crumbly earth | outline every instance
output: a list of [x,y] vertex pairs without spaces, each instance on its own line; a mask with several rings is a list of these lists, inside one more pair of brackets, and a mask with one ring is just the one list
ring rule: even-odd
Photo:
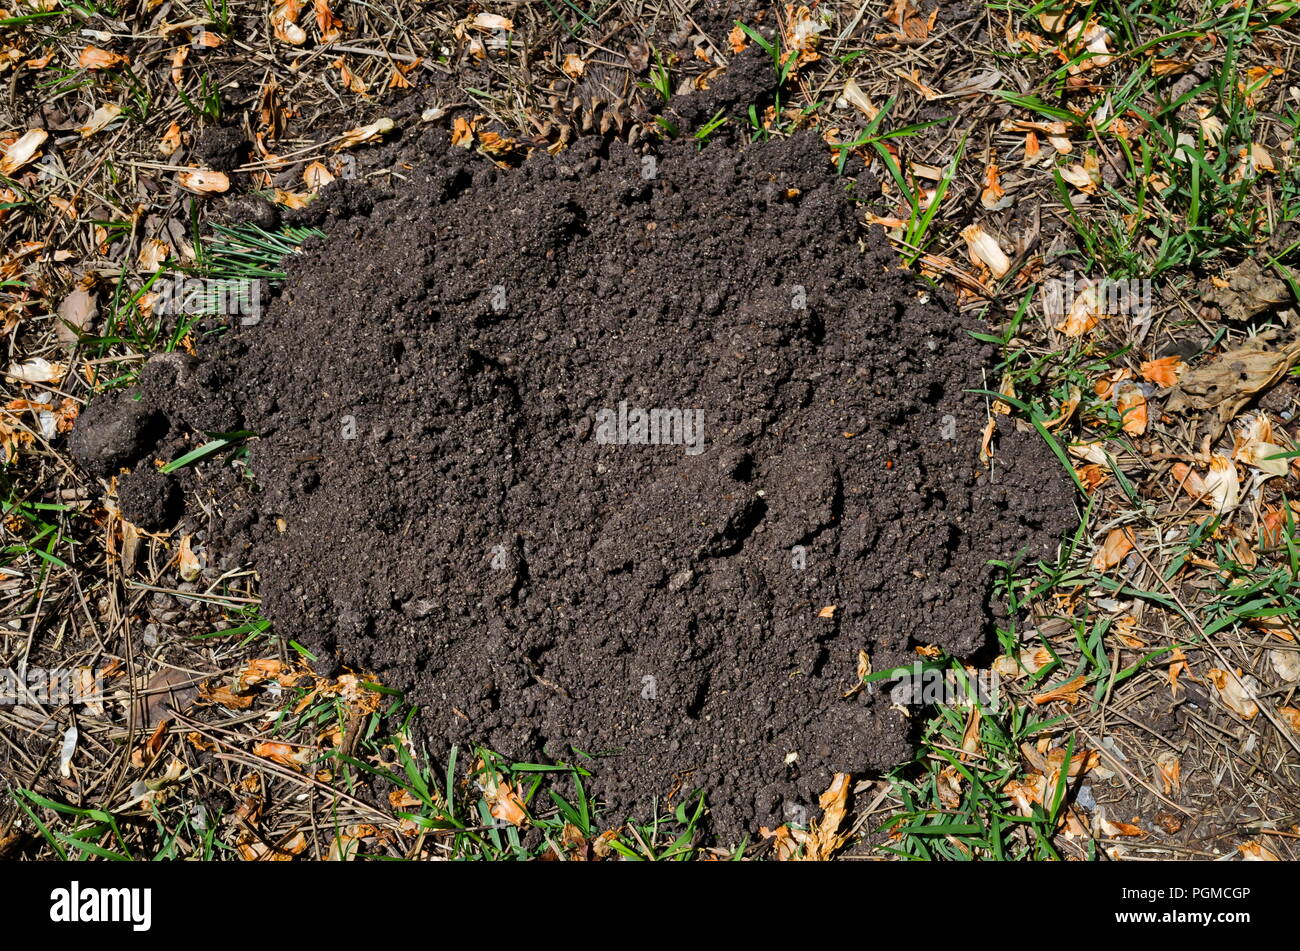
[[175,479],[150,467],[142,467],[137,470],[123,475],[118,482],[117,493],[119,509],[123,518],[135,525],[148,531],[161,531],[175,523],[183,508],[183,499],[180,485]]
[[94,476],[110,475],[142,458],[156,446],[166,431],[167,423],[156,410],[146,406],[129,393],[107,393],[92,401],[80,415],[77,425],[69,437],[68,449],[80,464]]
[[[991,559],[1047,555],[1072,514],[1069,483],[1037,435],[1002,434],[992,472],[979,463],[985,379],[991,352],[970,336],[949,298],[902,270],[880,231],[863,229],[855,200],[875,193],[869,177],[836,176],[824,144],[813,136],[742,147],[666,145],[653,155],[619,144],[583,143],[554,157],[538,150],[517,169],[497,169],[432,131],[406,144],[402,186],[386,192],[340,182],[314,216],[327,235],[288,263],[289,279],[258,325],[234,328],[196,364],[177,358],[151,362],[141,378],[145,406],[196,432],[256,431],[247,464],[259,490],[225,500],[227,554],[254,563],[274,628],[336,663],[373,670],[422,706],[422,735],[437,756],[454,744],[483,744],[513,757],[584,763],[611,819],[648,815],[697,788],[707,791],[714,829],[733,837],[815,807],[833,772],[883,770],[911,755],[908,722],[882,690],[854,690],[862,650],[877,670],[914,661],[922,644],[968,658],[988,642]],[[680,410],[683,423],[658,444],[637,443],[634,413]]]

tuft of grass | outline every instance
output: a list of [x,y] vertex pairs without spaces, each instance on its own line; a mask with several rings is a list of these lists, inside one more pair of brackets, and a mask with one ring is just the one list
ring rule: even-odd
[[[457,860],[526,861],[542,858],[566,859],[599,843],[608,856],[641,861],[681,861],[699,857],[700,825],[707,811],[703,791],[688,796],[670,812],[644,821],[629,820],[620,824],[607,817],[588,789],[591,769],[574,761],[545,764],[512,761],[483,746],[470,750],[471,765],[465,770],[463,750],[453,746],[444,767],[438,768],[411,742],[411,728],[416,712],[396,691],[382,689],[389,699],[388,707],[366,718],[355,754],[330,751],[324,756],[338,770],[340,785],[349,790],[362,780],[381,779],[402,792],[399,801],[415,804],[401,807],[394,816],[419,831],[407,854],[412,858],[428,845]],[[327,723],[341,724],[350,717],[338,697],[324,698],[292,719],[283,716],[278,724],[296,731],[319,732]],[[494,785],[514,790],[528,817],[522,827],[495,817],[487,790]],[[383,723],[398,723],[394,731],[385,733]]]
[[[988,710],[977,698],[961,664],[949,657],[934,666],[949,669],[967,687],[969,706],[938,706],[920,733],[917,758],[886,776],[902,806],[876,831],[888,833],[888,843],[877,847],[882,853],[906,860],[1059,860],[1061,856],[1053,841],[1067,800],[1064,772],[1043,803],[1034,803],[1029,815],[1021,814],[1006,787],[1023,775],[1021,744],[1057,728],[1061,718],[1037,720],[1025,706],[1013,703],[1005,713]],[[880,679],[893,673],[885,670],[868,679]],[[1067,757],[1072,753],[1072,739],[1066,739]]]
[[[196,240],[196,263],[182,268],[170,259],[133,289],[131,275],[125,267],[113,284],[108,302],[110,331],[101,336],[83,335],[78,342],[96,357],[106,357],[122,346],[137,353],[171,352],[177,350],[203,319],[217,313],[218,302],[230,300],[252,281],[265,281],[273,288],[287,277],[281,263],[286,256],[297,253],[307,239],[324,237],[324,232],[315,228],[284,228],[274,233],[251,224],[235,227],[214,224],[215,240]],[[146,296],[160,288],[160,283],[180,276],[192,276],[205,280],[205,293],[184,301],[182,310],[170,327],[163,315],[147,313],[141,305]],[[112,389],[132,383],[139,368],[131,364],[123,374],[99,381],[98,389]],[[103,226],[126,232],[131,227],[127,222],[105,222]],[[224,326],[212,332],[224,332]]]
[[665,64],[659,51],[655,51],[655,61],[650,67],[650,79],[646,81],[638,81],[637,86],[644,89],[652,89],[665,104],[672,98],[673,92],[669,67]]
[[[1270,75],[1249,73],[1251,47],[1258,34],[1292,22],[1300,7],[1274,10],[1267,5],[1211,0],[1192,18],[1184,5],[1168,0],[1137,5],[1098,0],[1070,20],[1071,24],[1091,16],[1110,32],[1114,60],[1098,69],[1110,91],[1077,108],[1068,83],[1071,72],[1099,56],[1076,43],[1030,94],[1000,91],[1006,102],[1086,132],[1092,140],[1084,155],[1061,156],[1055,173],[1056,195],[1065,208],[1089,267],[1116,277],[1155,276],[1185,268],[1204,268],[1221,258],[1260,245],[1299,215],[1300,180],[1293,170],[1279,179],[1273,202],[1259,202],[1262,174],[1248,161],[1252,147],[1265,141],[1270,126],[1279,126],[1285,139],[1298,129],[1294,109],[1276,117],[1262,113],[1259,100]],[[1115,180],[1103,179],[1094,202],[1098,207],[1084,215],[1075,190],[1060,177],[1060,168],[1089,157],[1117,172]],[[993,4],[1027,19],[1035,17],[1050,5]],[[1213,67],[1205,66],[1205,36],[1215,35],[1222,51]],[[1185,63],[1192,65],[1170,77],[1156,74],[1158,63]]]
[[196,248],[198,259],[196,272],[205,277],[222,280],[265,280],[275,283],[281,282],[287,277],[281,263],[286,256],[300,253],[303,243],[312,238],[325,238],[325,233],[318,228],[286,227],[274,233],[255,225],[231,226],[213,225],[218,238]]

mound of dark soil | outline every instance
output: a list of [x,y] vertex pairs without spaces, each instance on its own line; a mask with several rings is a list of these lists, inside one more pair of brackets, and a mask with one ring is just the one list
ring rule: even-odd
[[852,692],[862,650],[878,669],[912,661],[924,643],[967,657],[987,642],[990,559],[1048,551],[1071,509],[1069,485],[1037,436],[1006,436],[993,475],[977,459],[986,404],[965,390],[982,386],[990,353],[968,335],[951,302],[901,269],[880,232],[865,232],[854,200],[875,186],[835,175],[824,144],[811,137],[739,149],[670,147],[653,157],[623,146],[580,146],[553,158],[539,151],[516,170],[497,169],[427,132],[400,188],[387,193],[341,187],[316,216],[329,237],[289,263],[290,279],[259,325],[231,330],[201,364],[154,362],[143,374],[144,404],[198,431],[255,430],[249,465],[259,492],[227,502],[228,532],[260,572],[266,614],[279,631],[342,663],[374,670],[422,704],[424,732],[437,748],[480,742],[516,758],[596,756],[594,788],[620,814],[646,815],[668,795],[707,789],[716,827],[730,834],[782,819],[786,806],[814,807],[832,773],[894,766],[910,754],[907,722],[881,690]]

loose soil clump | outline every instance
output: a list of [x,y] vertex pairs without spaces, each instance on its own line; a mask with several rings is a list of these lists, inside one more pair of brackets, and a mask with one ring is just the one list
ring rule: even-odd
[[388,191],[338,182],[311,217],[328,235],[287,263],[289,279],[258,325],[232,328],[200,361],[153,361],[141,376],[142,399],[111,445],[78,428],[87,461],[101,468],[141,457],[156,412],[178,433],[253,431],[247,468],[256,488],[220,500],[227,553],[258,568],[267,618],[328,661],[371,670],[420,704],[423,735],[435,753],[479,743],[513,757],[583,763],[614,821],[707,790],[714,828],[734,836],[814,807],[833,772],[883,770],[909,758],[908,721],[883,689],[856,689],[862,651],[877,670],[914,661],[925,644],[968,658],[988,643],[991,559],[1047,555],[1072,516],[1070,484],[1036,434],[1001,433],[992,470],[977,458],[985,422],[989,349],[972,338],[949,297],[901,268],[880,230],[865,231],[857,202],[876,193],[869,176],[836,176],[823,142],[810,136],[740,148],[664,145],[656,155],[616,143],[582,143],[554,157],[539,150],[515,169],[497,169],[430,130],[405,150],[404,183]]

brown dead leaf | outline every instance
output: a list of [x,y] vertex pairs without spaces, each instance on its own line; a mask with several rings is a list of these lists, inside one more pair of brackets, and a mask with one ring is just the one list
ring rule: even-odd
[[399,788],[390,791],[389,796],[390,805],[395,809],[404,809],[421,806],[422,800],[405,788]]
[[783,29],[785,49],[792,51],[797,58],[796,67],[816,61],[820,58],[819,48],[821,35],[829,29],[829,25],[819,16],[814,16],[808,7],[804,5],[795,10],[792,5],[788,5],[786,21]]
[[509,155],[519,149],[519,143],[514,139],[502,136],[497,132],[488,131],[480,134],[479,139],[479,145],[483,152],[489,155],[499,157]]
[[177,176],[178,184],[187,191],[201,195],[225,193],[230,187],[230,180],[225,173],[211,169],[199,168],[194,168],[180,171]]
[[1220,698],[1227,707],[1244,719],[1250,719],[1258,714],[1259,709],[1255,699],[1258,689],[1258,683],[1253,676],[1243,674],[1240,668],[1235,672],[1214,668],[1207,672],[1207,677],[1217,690]]
[[313,194],[334,181],[335,177],[321,161],[313,161],[305,167],[303,174],[303,182]]
[[1067,70],[1072,76],[1089,70],[1103,68],[1111,64],[1114,58],[1109,49],[1110,33],[1104,25],[1092,19],[1076,24],[1065,32],[1065,41],[1073,46],[1081,44],[1091,55],[1070,64]]
[[1274,671],[1284,682],[1291,683],[1300,682],[1300,652],[1293,650],[1269,649],[1270,663]]
[[148,739],[138,746],[131,750],[130,759],[131,765],[138,769],[144,769],[156,760],[165,745],[168,735],[168,720],[163,720],[156,725]]
[[1122,562],[1133,549],[1135,542],[1131,530],[1127,528],[1115,528],[1110,531],[1092,561],[1092,565],[1095,570],[1106,571]]
[[486,32],[504,31],[509,32],[513,31],[514,25],[512,20],[503,16],[484,12],[476,14],[469,25],[475,29]]
[[962,230],[961,235],[966,243],[971,259],[988,267],[993,277],[999,279],[1009,273],[1011,261],[994,238],[978,224],[969,226]]
[[340,56],[331,64],[339,70],[340,78],[343,87],[355,94],[361,96],[368,96],[368,85],[363,79],[351,70],[344,57]]
[[489,811],[493,818],[521,828],[529,819],[519,792],[508,783],[504,782],[495,770],[485,766],[480,759],[478,768],[482,771],[480,782],[483,788],[483,795],[489,806]]
[[1069,15],[1077,5],[1077,0],[1062,0],[1048,4],[1038,15],[1039,26],[1047,33],[1052,34],[1064,32],[1068,25]]
[[1085,166],[1076,163],[1059,169],[1059,174],[1063,180],[1085,194],[1095,194],[1097,190],[1097,184],[1094,180]]
[[[1082,398],[1081,390],[1076,386],[1070,385],[1067,392],[1067,398],[1062,404],[1057,414],[1050,420],[1043,422],[1044,427],[1050,430],[1055,430],[1068,423],[1080,405]],[[1014,389],[1008,389],[1010,382],[1010,373],[1004,376],[1004,385],[1001,391],[1008,396],[1015,397]],[[999,405],[1007,407],[1005,412],[1010,413],[1010,407],[1003,403]]]
[[851,78],[845,84],[842,94],[844,99],[870,119],[874,119],[879,112],[879,108],[874,105],[856,81]]
[[1115,822],[1107,819],[1102,812],[1098,811],[1095,816],[1098,830],[1103,836],[1112,838],[1117,837],[1138,837],[1147,835],[1146,831],[1134,824],[1122,822]]
[[305,834],[299,830],[283,842],[269,844],[257,838],[252,838],[237,845],[242,858],[246,861],[255,862],[281,862],[290,861],[307,850],[308,844]]
[[342,34],[343,23],[331,11],[328,0],[314,0],[313,5],[315,20],[322,44],[334,43]]
[[808,859],[816,861],[827,861],[843,844],[848,836],[839,832],[847,811],[847,798],[851,786],[850,775],[846,773],[837,773],[826,791],[820,797],[818,802],[824,813],[813,831],[812,841],[809,842]]
[[1025,132],[1024,145],[1024,164],[1033,164],[1042,154],[1041,144],[1037,133],[1031,131]]
[[1116,395],[1119,384],[1132,377],[1131,371],[1126,368],[1120,368],[1103,374],[1095,381],[1093,389],[1096,396],[1100,399],[1109,399]]
[[178,122],[172,122],[159,141],[158,149],[164,156],[169,157],[179,149],[183,143],[183,134]]
[[130,60],[127,56],[97,47],[88,45],[81,50],[78,59],[78,65],[82,68],[94,70],[107,69],[129,64]]
[[453,121],[451,140],[453,146],[467,149],[472,147],[474,139],[472,122],[462,117],[456,117]]
[[271,194],[275,203],[294,210],[299,210],[305,208],[310,204],[312,197],[310,193],[302,193],[290,192],[283,189],[273,188]]
[[588,843],[586,837],[577,826],[565,821],[561,836],[561,847],[571,860],[580,861],[587,861]]
[[18,461],[21,449],[35,444],[35,435],[29,429],[11,425],[8,420],[8,414],[0,413],[0,451],[0,457],[6,464],[12,464]]
[[1130,614],[1117,618],[1114,623],[1112,629],[1115,635],[1129,647],[1135,649],[1142,649],[1146,647],[1146,642],[1135,633],[1138,623],[1138,618]]
[[393,120],[387,117],[383,117],[367,125],[350,130],[344,133],[333,147],[334,151],[338,151],[365,143],[381,137],[395,127]]
[[170,78],[174,85],[178,88],[182,86],[184,78],[184,72],[183,67],[190,53],[190,46],[181,46],[173,50],[170,61]]
[[194,551],[192,544],[192,536],[187,533],[182,535],[181,541],[177,554],[178,571],[182,579],[188,582],[196,581],[203,572],[203,560],[200,554]]
[[1087,493],[1091,495],[1108,478],[1108,474],[1099,464],[1088,464],[1075,467],[1076,475]]
[[1179,690],[1178,680],[1185,673],[1189,679],[1200,683],[1200,679],[1191,673],[1189,661],[1181,648],[1175,648],[1170,655],[1171,662],[1167,670],[1167,675],[1170,683],[1171,695],[1176,698]]
[[167,243],[157,238],[150,238],[143,242],[137,259],[141,270],[147,273],[154,273],[160,269],[171,253],[171,248]]
[[33,129],[28,131],[7,146],[0,157],[0,174],[11,176],[18,170],[33,160],[39,153],[41,147],[48,139],[48,132],[42,129]]
[[996,416],[991,413],[981,434],[981,445],[979,455],[980,463],[986,467],[991,464],[993,457],[993,440],[996,430]]
[[1179,356],[1176,355],[1145,362],[1140,365],[1140,373],[1143,379],[1162,387],[1171,387],[1177,384],[1180,374],[1184,367]]
[[901,69],[896,69],[895,74],[914,89],[927,101],[938,99],[941,94],[921,81],[919,71],[915,69],[908,71]]
[[[1288,520],[1288,509],[1280,507],[1265,507],[1261,527],[1261,540],[1263,547],[1267,550],[1275,550],[1281,546],[1286,535]],[[1291,520],[1295,518],[1295,512],[1291,512]]]
[[60,304],[58,310],[58,323],[56,329],[56,337],[60,343],[75,344],[79,338],[94,322],[98,314],[96,295],[90,290],[79,287],[68,294]]
[[772,840],[772,850],[776,861],[791,861],[797,859],[800,843],[796,839],[793,832],[788,825],[783,824],[774,830],[770,830],[765,827],[760,828],[760,835],[766,840]]
[[728,46],[733,54],[742,52],[746,46],[746,34],[742,27],[737,23],[731,30],[728,35]]
[[1284,477],[1288,474],[1291,459],[1285,457],[1288,449],[1274,441],[1272,425],[1266,414],[1261,412],[1248,417],[1244,425],[1234,433],[1233,459],[1246,465],[1254,467],[1271,476]]
[[1055,329],[1068,337],[1073,338],[1081,336],[1094,328],[1103,315],[1103,302],[1100,290],[1097,285],[1089,285],[1081,290],[1074,299],[1063,321],[1057,325]]
[[1070,778],[1075,778],[1095,768],[1100,762],[1100,755],[1099,751],[1080,748],[1075,750],[1067,763],[1065,747],[1053,747],[1044,759],[1047,770],[1046,775],[1048,788],[1054,788],[1062,771]]
[[361,844],[367,840],[376,838],[379,834],[379,830],[374,825],[367,823],[355,823],[339,831],[331,845],[327,855],[327,861],[353,861],[359,853]]
[[1279,706],[1277,711],[1292,733],[1300,738],[1300,709],[1289,706]]
[[1179,462],[1173,464],[1170,471],[1176,485],[1194,499],[1199,500],[1204,499],[1208,493],[1202,476],[1185,463]]
[[49,195],[48,200],[52,206],[71,219],[76,220],[78,216],[78,212],[75,203],[57,195]]
[[122,112],[122,107],[114,103],[107,103],[97,108],[86,125],[79,127],[78,130],[83,138],[88,138],[102,131],[118,118]]
[[1257,840],[1238,845],[1238,849],[1243,861],[1279,861],[1278,857]]
[[399,89],[405,89],[412,88],[413,84],[407,77],[408,70],[404,70],[399,64],[394,64],[390,72],[390,76],[388,84],[388,88]]
[[19,382],[36,384],[41,383],[56,383],[62,381],[67,373],[68,367],[66,363],[53,362],[43,358],[34,358],[22,363],[11,363],[5,373],[8,377]]
[[313,748],[275,741],[261,741],[253,745],[253,754],[299,771],[304,767],[312,763],[317,756]]
[[1086,678],[1083,674],[1075,678],[1032,698],[1034,703],[1041,706],[1051,702],[1058,701],[1072,705],[1081,702],[1083,698],[1079,695],[1086,683]]
[[1187,72],[1193,67],[1193,63],[1183,60],[1168,58],[1153,58],[1151,62],[1152,74],[1161,77],[1180,75]]
[[1148,421],[1148,412],[1146,399],[1140,388],[1135,384],[1127,382],[1120,385],[1118,389],[1117,408],[1121,418],[1123,431],[1132,436],[1139,436],[1146,432]]
[[1234,509],[1240,501],[1240,481],[1237,469],[1231,459],[1219,453],[1215,453],[1210,458],[1209,469],[1203,480],[1206,494],[1216,512],[1222,514]]
[[986,209],[996,210],[1002,207],[1007,195],[1000,183],[1000,171],[997,163],[990,163],[986,170],[984,187],[981,192],[981,203]]
[[1041,804],[1041,793],[1036,784],[1032,784],[1019,779],[1012,779],[1005,784],[1002,791],[1014,803],[1019,814],[1023,816],[1029,816],[1034,814],[1036,805]]
[[290,671],[286,674],[286,665],[280,660],[273,658],[255,658],[248,661],[240,670],[236,679],[238,689],[242,692],[268,681],[274,681],[284,684],[298,680],[299,671]]
[[567,53],[560,67],[562,72],[572,80],[576,81],[580,79],[585,71],[586,63],[581,57],[574,53]]
[[1282,339],[1274,332],[1268,331],[1250,339],[1244,346],[1223,354],[1206,365],[1185,371],[1166,403],[1165,412],[1179,413],[1191,410],[1215,410],[1199,425],[1199,439],[1208,436],[1211,442],[1216,441],[1231,420],[1258,394],[1272,387],[1300,358],[1300,336]]
[[1174,752],[1167,750],[1160,753],[1156,759],[1156,763],[1162,780],[1165,795],[1181,795],[1181,762],[1178,756]]
[[1263,91],[1275,77],[1285,75],[1285,71],[1279,66],[1261,66],[1249,67],[1245,72],[1245,80],[1239,83],[1239,88],[1245,97],[1247,105],[1253,105],[1259,93]]
[[278,0],[268,16],[272,26],[275,37],[281,41],[292,45],[299,46],[305,43],[307,38],[304,30],[297,23],[303,8],[302,0]]

